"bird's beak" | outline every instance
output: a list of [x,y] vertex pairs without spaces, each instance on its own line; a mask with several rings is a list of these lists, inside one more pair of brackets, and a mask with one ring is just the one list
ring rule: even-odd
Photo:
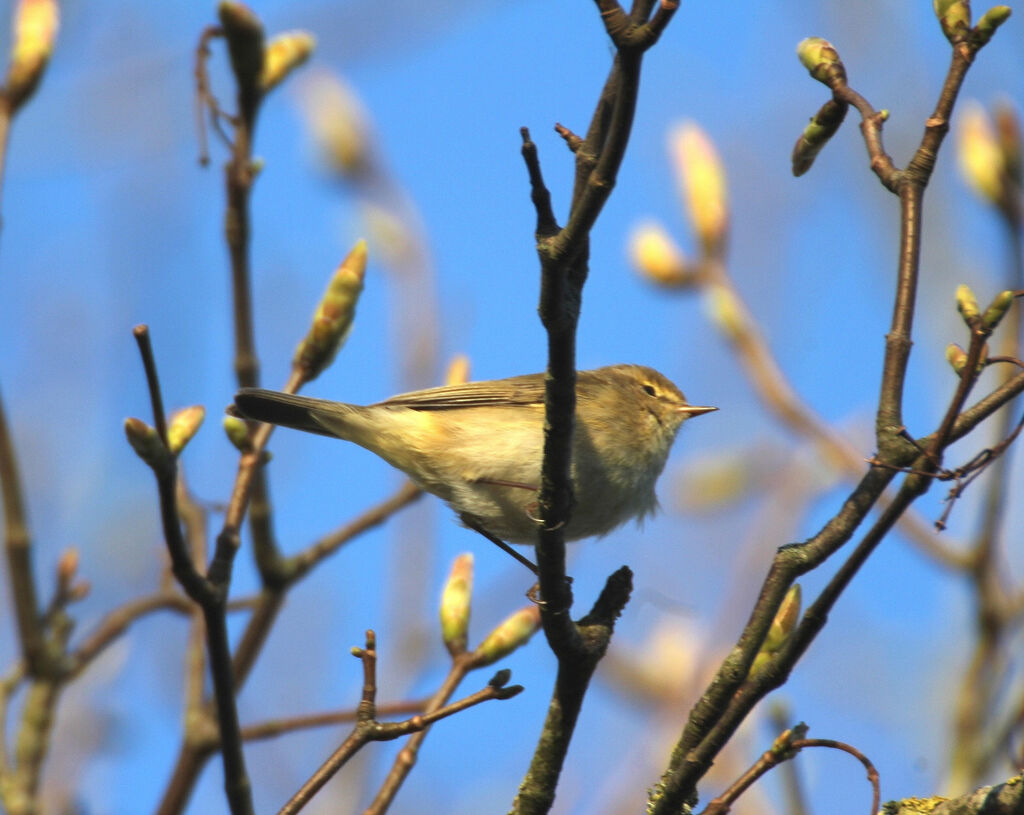
[[718,410],[718,407],[708,406],[682,405],[676,410],[688,417],[711,412]]

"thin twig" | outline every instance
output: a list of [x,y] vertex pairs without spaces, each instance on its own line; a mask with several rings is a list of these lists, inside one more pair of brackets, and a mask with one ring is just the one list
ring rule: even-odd
[[377,721],[376,694],[376,640],[372,631],[368,631],[365,649],[353,648],[353,655],[361,659],[364,671],[362,700],[356,713],[357,723],[348,737],[279,811],[278,815],[296,815],[357,751],[371,741],[385,741],[412,734],[411,742],[400,752],[404,754],[412,748],[411,756],[400,757],[374,802],[366,812],[381,813],[386,810],[407,773],[395,772],[399,765],[411,767],[415,759],[415,752],[430,725],[467,708],[492,699],[508,699],[522,691],[521,686],[507,686],[509,671],[501,671],[482,689],[452,704],[444,704],[440,696],[446,692],[449,696],[472,665],[471,655],[465,654],[453,660],[453,667],[441,688],[426,705],[423,713],[401,722],[385,723]]
[[709,802],[701,815],[725,815],[740,796],[761,777],[777,766],[792,759],[805,747],[824,747],[844,751],[858,759],[866,769],[868,779],[872,786],[872,803],[869,815],[878,812],[880,803],[880,789],[878,772],[870,760],[861,752],[849,744],[831,739],[818,739],[796,738],[785,742],[767,751],[724,793]]
[[213,588],[194,565],[182,532],[177,504],[177,472],[176,461],[167,448],[167,426],[157,369],[147,326],[138,324],[133,330],[143,363],[153,414],[154,424],[163,447],[163,455],[151,465],[157,482],[163,531],[174,574],[188,595],[201,605],[212,600]]
[[[243,727],[241,732],[244,740],[249,741],[263,740],[298,731],[352,722],[357,720],[359,712],[355,709],[303,715],[265,721]],[[423,712],[429,700],[421,699],[377,705],[376,711],[378,716],[389,716],[405,714],[418,714]]]

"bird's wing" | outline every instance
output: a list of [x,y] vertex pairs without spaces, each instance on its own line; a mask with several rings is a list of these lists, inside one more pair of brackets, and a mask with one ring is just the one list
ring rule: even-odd
[[382,406],[397,406],[420,410],[440,410],[480,406],[526,406],[544,404],[544,375],[532,374],[500,380],[473,382],[439,387],[397,395],[378,404]]

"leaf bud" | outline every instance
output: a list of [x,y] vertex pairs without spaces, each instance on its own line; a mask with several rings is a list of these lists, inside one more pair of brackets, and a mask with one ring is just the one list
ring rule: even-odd
[[720,253],[724,247],[729,219],[727,185],[725,171],[712,141],[698,125],[692,122],[685,122],[673,128],[669,136],[669,146],[681,190],[686,203],[690,222],[705,254],[710,256]]
[[295,70],[307,61],[312,54],[316,44],[314,36],[306,31],[289,31],[276,36],[266,45],[260,82],[261,90],[265,94],[277,86]]
[[967,362],[967,354],[957,343],[951,343],[946,347],[945,355],[946,359],[953,369],[956,374],[961,374]]
[[794,146],[791,158],[792,174],[798,177],[809,170],[818,153],[837,131],[845,117],[848,107],[847,103],[828,100],[811,119]]
[[958,158],[962,175],[973,190],[989,203],[999,206],[1006,198],[1007,165],[1005,153],[986,113],[979,104],[969,102],[964,108],[957,133]]
[[797,56],[813,78],[831,88],[841,85],[845,85],[847,81],[845,67],[835,47],[828,41],[820,37],[809,37],[801,41],[797,47]]
[[960,284],[956,291],[956,301],[958,310],[966,323],[969,327],[973,327],[973,323],[980,317],[980,310],[977,301],[973,292],[966,284]]
[[474,651],[474,666],[479,667],[489,665],[511,653],[526,643],[540,627],[540,612],[537,605],[532,605],[521,608],[508,617],[494,629]]
[[971,22],[971,16],[970,3],[966,0],[933,0],[933,8],[944,34],[951,44],[956,44],[964,39],[970,28]]
[[445,386],[463,384],[469,381],[470,369],[470,360],[468,356],[464,354],[457,354],[450,362],[445,375]]
[[156,429],[137,418],[132,417],[125,419],[124,428],[127,439],[138,456],[149,465],[155,468],[164,464],[168,459],[168,453],[160,439]]
[[181,409],[173,414],[168,423],[167,433],[168,447],[172,455],[177,456],[198,431],[205,417],[205,407],[198,405]]
[[244,453],[250,451],[252,441],[250,436],[247,422],[239,417],[230,415],[225,415],[222,421],[222,424],[228,439],[233,446],[240,452]]
[[17,109],[32,95],[40,81],[53,51],[59,24],[59,8],[56,0],[18,0],[14,10],[10,62],[4,84],[4,94],[12,110]]
[[352,327],[357,303],[363,287],[367,260],[367,243],[360,239],[336,270],[315,312],[309,332],[297,347],[293,360],[293,365],[302,369],[307,382],[316,378],[333,360],[345,341]]
[[986,11],[977,24],[974,30],[974,43],[976,48],[982,47],[990,41],[995,32],[1011,15],[1012,11],[1010,7],[1005,5],[997,5]]
[[661,225],[653,221],[636,226],[630,238],[629,251],[632,264],[636,271],[652,283],[668,288],[680,288],[693,286],[696,282],[696,275],[687,268],[683,253]]
[[440,616],[442,639],[450,654],[454,656],[465,652],[466,648],[470,616],[473,580],[473,565],[474,559],[472,553],[462,553],[455,559],[442,593],[440,608]]

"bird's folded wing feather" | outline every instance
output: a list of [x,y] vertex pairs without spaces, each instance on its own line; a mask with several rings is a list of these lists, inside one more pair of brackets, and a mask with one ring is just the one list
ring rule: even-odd
[[440,387],[407,393],[392,397],[378,404],[385,406],[399,406],[417,410],[441,410],[480,406],[518,406],[541,405],[544,400],[544,379],[542,375],[527,375],[500,380],[475,382]]

